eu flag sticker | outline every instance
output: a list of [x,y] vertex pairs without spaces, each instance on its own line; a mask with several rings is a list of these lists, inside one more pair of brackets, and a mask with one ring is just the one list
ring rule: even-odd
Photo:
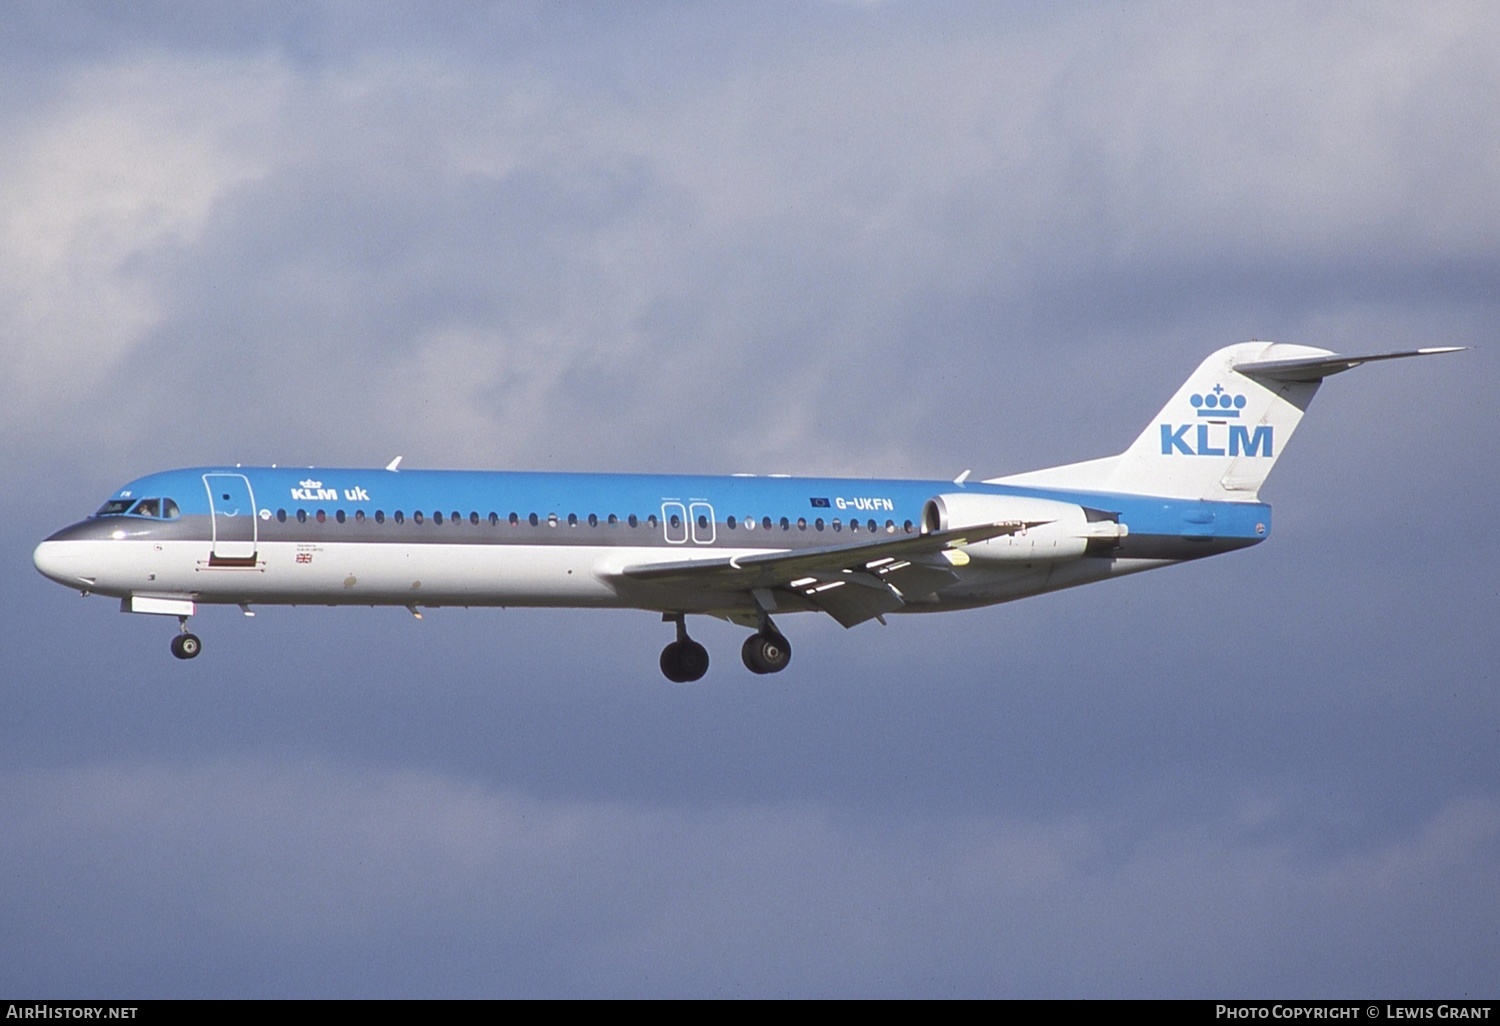
[[810,500],[812,508],[830,508],[830,500],[825,497],[812,497]]

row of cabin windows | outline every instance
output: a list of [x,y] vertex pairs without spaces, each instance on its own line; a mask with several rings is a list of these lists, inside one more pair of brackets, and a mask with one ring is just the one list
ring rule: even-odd
[[[591,513],[584,518],[570,513],[565,519],[551,513],[544,518],[533,512],[524,518],[512,511],[505,521],[512,527],[524,522],[534,527],[543,523],[555,527],[564,522],[569,526],[616,526],[623,522],[631,528],[638,528],[643,522],[653,530],[659,526],[658,518],[654,513],[642,519],[632,513],[623,519],[612,513],[603,518]],[[774,522],[771,517],[737,519],[731,515],[724,523],[728,529],[790,530],[794,524],[798,530],[807,530],[809,526],[819,532],[831,527],[834,532],[842,532],[846,525],[837,517],[827,524],[821,517],[811,521],[800,517],[794,522],[785,516]],[[331,518],[327,511],[320,509],[310,513],[303,508],[290,515],[300,524],[310,520],[320,524],[325,523]],[[883,529],[874,518],[863,522],[852,518],[847,524],[848,531],[876,533]],[[461,525],[465,519],[459,511],[448,513],[434,511],[430,516],[432,523]],[[341,524],[348,522],[363,523],[368,518],[364,510],[357,510],[351,515],[340,509],[333,513],[331,519]],[[908,519],[899,525],[887,518],[883,526],[885,533],[914,533],[915,525]],[[673,514],[666,519],[670,528],[679,529],[684,525],[680,515]],[[478,512],[470,512],[466,518],[469,525],[478,526],[485,521]],[[415,511],[410,518],[414,524],[423,524],[429,517],[421,511]],[[490,511],[486,521],[494,528],[503,522],[499,514]],[[707,516],[700,514],[696,519],[698,530],[707,530],[710,526]],[[407,518],[403,511],[397,510],[389,518],[397,524],[404,524]],[[380,525],[388,518],[383,510],[378,510],[369,518]],[[277,509],[275,516],[278,522],[285,523],[290,518],[286,509]]]

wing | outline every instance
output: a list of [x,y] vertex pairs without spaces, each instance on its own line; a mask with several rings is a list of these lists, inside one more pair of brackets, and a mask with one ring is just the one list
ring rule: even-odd
[[[698,588],[718,592],[792,591],[848,628],[902,607],[911,599],[924,596],[958,579],[953,568],[969,562],[963,546],[1015,533],[1049,522],[1017,520],[918,535],[809,549],[773,551],[733,557],[625,566],[620,575],[635,581],[676,588]],[[756,597],[761,606],[771,604]]]

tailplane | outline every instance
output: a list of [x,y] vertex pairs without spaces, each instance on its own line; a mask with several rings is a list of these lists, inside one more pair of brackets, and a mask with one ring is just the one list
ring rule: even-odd
[[1205,359],[1130,447],[1117,456],[1001,478],[988,483],[1022,484],[1221,501],[1256,501],[1259,490],[1295,430],[1323,379],[1366,362],[1457,351],[1463,347],[1435,348],[1365,356],[1345,356],[1309,346],[1248,341],[1221,349]]

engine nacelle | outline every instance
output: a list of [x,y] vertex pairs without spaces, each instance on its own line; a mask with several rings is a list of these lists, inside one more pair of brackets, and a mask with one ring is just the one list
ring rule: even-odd
[[974,560],[991,561],[1063,560],[1104,553],[1117,546],[1128,530],[1114,514],[1054,500],[1025,497],[961,493],[935,495],[923,505],[922,532],[954,530],[1011,522],[1022,525],[1013,533],[966,545],[963,550]]

